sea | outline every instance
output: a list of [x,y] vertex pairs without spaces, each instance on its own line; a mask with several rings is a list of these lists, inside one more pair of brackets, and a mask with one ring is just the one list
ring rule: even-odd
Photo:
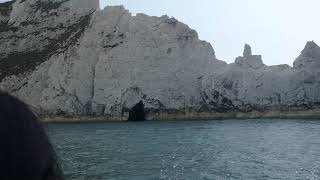
[[49,124],[48,129],[50,137],[56,149],[66,179],[93,180],[99,179],[122,180],[155,180],[159,179],[178,180],[264,180],[272,179],[282,180],[315,180],[320,179],[320,120],[290,119],[266,119],[262,120],[226,120],[196,121],[160,121],[105,123],[61,124]]

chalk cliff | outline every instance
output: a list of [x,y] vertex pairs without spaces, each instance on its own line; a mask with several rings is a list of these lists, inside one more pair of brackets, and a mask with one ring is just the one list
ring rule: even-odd
[[185,112],[218,112],[284,109],[311,109],[316,108],[320,101],[320,69],[320,48],[313,42],[309,42],[295,62],[293,67],[285,65],[268,67],[263,62],[261,56],[252,55],[250,46],[246,44],[243,57],[238,57],[234,64],[228,64],[217,59],[211,45],[204,41],[199,40],[197,32],[175,19],[167,16],[153,17],[142,14],[132,15],[123,6],[108,7],[103,10],[98,10],[99,1],[93,1],[87,5],[85,0],[59,0],[55,1],[43,0],[19,0],[0,5],[0,88],[21,98],[44,114],[59,115],[108,115],[116,117],[120,117],[127,114],[132,107],[142,100],[149,114]]
[[246,45],[243,57],[238,57],[235,63],[228,65],[223,71],[215,72],[205,78],[203,82],[203,96],[210,111],[249,111],[256,110],[260,111],[271,110],[287,110],[308,109],[317,108],[320,101],[320,83],[320,71],[319,67],[320,63],[319,48],[314,42],[308,42],[305,48],[295,62],[293,68],[287,65],[269,66],[264,65],[260,56],[254,55],[250,53],[246,53],[250,47]]

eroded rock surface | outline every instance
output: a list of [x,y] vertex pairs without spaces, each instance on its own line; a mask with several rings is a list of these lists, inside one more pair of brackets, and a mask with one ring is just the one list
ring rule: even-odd
[[197,32],[175,19],[167,16],[155,17],[139,14],[132,16],[130,12],[121,6],[108,7],[101,11],[97,10],[98,0],[88,4],[86,0],[58,0],[54,1],[44,0],[20,0],[0,5],[0,88],[9,92],[21,98],[45,114],[62,115],[107,115],[117,117],[128,115],[130,108],[142,100],[148,113],[155,114],[166,112],[217,112],[263,110],[274,108],[315,108],[319,101],[319,47],[313,42],[309,42],[296,61],[293,68],[286,65],[268,67],[263,62],[261,56],[252,54],[250,45],[246,45],[243,56],[237,58],[235,63],[228,65],[224,62],[216,59],[214,50],[209,43],[199,40]]
[[[186,25],[169,16],[153,17],[142,14],[132,15],[121,6],[107,8],[101,11],[94,11],[90,9],[73,9],[66,5],[69,1],[61,1],[61,4],[56,4],[55,8],[44,11],[40,8],[34,8],[33,4],[39,1],[33,0],[26,0],[23,5],[19,1],[13,4],[13,9],[17,6],[25,6],[24,12],[14,13],[10,19],[12,26],[26,22],[30,13],[37,14],[32,20],[37,26],[30,25],[20,31],[24,34],[15,42],[26,42],[22,47],[15,45],[9,46],[8,40],[14,40],[8,36],[6,41],[1,42],[1,53],[6,53],[5,58],[0,61],[3,65],[1,70],[3,79],[1,84],[3,89],[15,94],[34,106],[42,109],[49,114],[63,113],[70,114],[82,114],[111,115],[118,116],[127,112],[127,110],[142,99],[149,112],[169,111],[183,111],[187,108],[198,110],[202,103],[200,92],[201,78],[208,74],[214,69],[227,64],[216,59],[214,50],[209,43],[199,40],[197,33]],[[25,35],[28,31],[45,31],[41,37],[38,33],[29,36]],[[24,54],[36,55],[35,51],[40,51],[40,58],[28,57]],[[3,37],[10,35],[11,31],[2,33]],[[75,37],[73,42],[67,39]],[[51,14],[59,13],[57,17]],[[10,63],[17,62],[18,66]],[[62,43],[55,43],[59,39]],[[13,61],[10,55],[15,56]],[[18,19],[16,14],[21,14]],[[27,63],[28,67],[21,64]],[[51,5],[48,1],[42,1]],[[75,26],[75,29],[68,29]],[[75,34],[78,30],[80,34]]]
[[252,51],[250,46],[247,44],[246,43],[245,48],[243,53],[243,57],[240,57],[236,58],[235,62],[236,64],[244,67],[245,68],[252,68],[256,69],[263,68],[265,65],[262,60],[262,59],[261,55],[252,55]]
[[261,111],[268,110],[283,110],[310,109],[319,107],[320,97],[320,68],[319,70],[320,60],[319,47],[313,42],[308,42],[305,48],[295,62],[294,68],[287,65],[271,66],[265,66],[262,61],[261,56],[251,55],[251,50],[247,44],[244,51],[244,57],[237,58],[235,63],[228,65],[223,71],[211,73],[203,82],[203,95],[209,110],[216,111],[248,111],[257,110]]

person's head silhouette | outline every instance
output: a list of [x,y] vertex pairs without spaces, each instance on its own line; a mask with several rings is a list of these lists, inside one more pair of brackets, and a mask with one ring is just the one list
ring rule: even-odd
[[18,99],[4,92],[0,92],[0,179],[7,180],[16,179],[23,180],[21,179],[36,180],[58,180],[63,179],[62,173],[59,164],[58,165],[56,154],[42,125],[42,124],[35,115],[28,107],[27,105]]

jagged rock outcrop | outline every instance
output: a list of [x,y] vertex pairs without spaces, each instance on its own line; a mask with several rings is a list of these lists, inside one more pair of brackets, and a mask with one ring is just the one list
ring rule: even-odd
[[308,70],[317,71],[319,72],[320,66],[320,48],[315,42],[311,41],[307,43],[301,54],[294,62],[294,68],[297,69],[304,69]]
[[260,111],[271,110],[286,110],[307,109],[318,108],[320,101],[320,69],[315,67],[319,67],[320,61],[319,47],[314,42],[308,42],[302,53],[295,62],[294,69],[287,65],[271,66],[265,66],[262,61],[261,56],[251,55],[251,48],[246,44],[243,57],[236,58],[236,63],[228,65],[223,71],[213,73],[204,79],[203,84],[203,97],[206,102],[208,110],[221,112],[230,111],[251,111],[256,110]]
[[273,108],[301,107],[314,108],[319,101],[319,67],[319,47],[313,43],[308,43],[306,48],[295,62],[294,68],[285,65],[269,67],[262,62],[261,56],[252,55],[250,46],[246,44],[243,57],[238,57],[235,63],[228,65],[224,62],[216,59],[214,50],[209,43],[199,40],[197,32],[175,19],[167,16],[153,17],[142,14],[132,15],[123,6],[108,7],[101,11],[97,10],[98,0],[88,2],[84,0],[19,0],[0,5],[0,88],[14,94],[45,114],[60,115],[108,115],[116,117],[127,116],[132,107],[142,100],[145,105],[145,110],[150,114],[156,114],[164,112],[216,112],[262,110]]
[[247,44],[246,43],[243,55],[243,57],[240,57],[236,58],[235,63],[241,66],[251,68],[258,69],[264,67],[265,65],[262,60],[262,59],[261,55],[252,55],[252,51],[250,46]]

